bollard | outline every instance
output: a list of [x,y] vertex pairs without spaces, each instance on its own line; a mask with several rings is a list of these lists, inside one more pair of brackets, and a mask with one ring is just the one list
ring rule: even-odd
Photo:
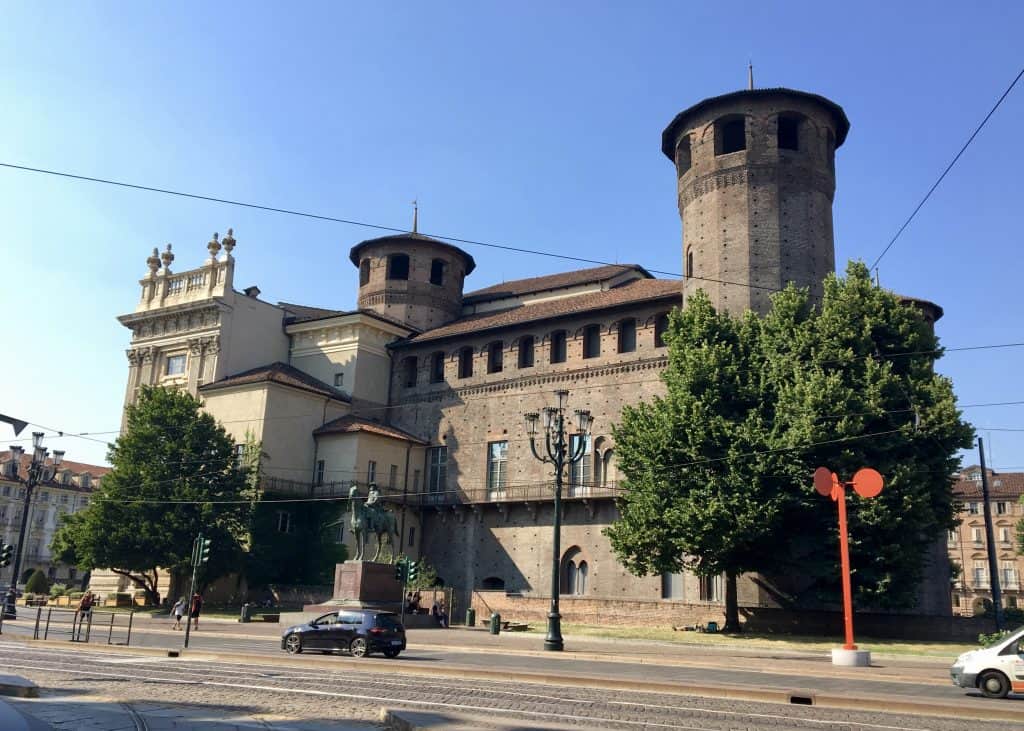
[[500,627],[501,619],[500,614],[496,613],[492,613],[490,620],[490,634],[495,635],[500,634]]
[[251,622],[252,612],[252,604],[245,602],[241,607],[241,613],[238,621],[241,623],[247,623]]
[[466,614],[466,627],[475,627],[476,619],[476,613],[474,607],[468,607]]

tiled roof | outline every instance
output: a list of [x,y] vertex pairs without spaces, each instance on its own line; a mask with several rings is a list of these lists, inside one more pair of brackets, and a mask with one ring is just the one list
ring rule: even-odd
[[636,271],[646,278],[651,278],[650,273],[638,265],[624,264],[622,265],[610,265],[505,282],[467,293],[463,296],[463,303],[467,304],[544,291],[606,281],[630,270]]
[[405,431],[355,416],[343,416],[325,424],[314,431],[314,435],[324,435],[342,433],[350,433],[362,431],[405,441],[409,441],[420,444],[426,444],[427,442]]
[[[111,467],[76,462],[63,459],[58,471],[69,470],[76,475],[87,473],[96,478],[100,478],[111,471]],[[31,463],[31,446],[26,446],[26,451],[22,456],[19,465],[18,475],[21,480],[27,480],[29,467]],[[11,455],[9,450],[0,452],[0,462],[5,462],[9,460]],[[63,487],[77,487],[73,485],[66,485]],[[50,484],[59,485],[59,483],[46,483]]]
[[283,302],[278,302],[278,306],[287,311],[286,320],[289,323],[320,319],[342,315],[349,314],[349,312],[337,310],[301,305]]
[[515,307],[510,309],[470,316],[425,332],[399,344],[413,344],[549,319],[657,300],[667,300],[673,305],[681,305],[681,282],[674,280],[652,279],[640,279],[612,289]]
[[201,392],[216,390],[227,387],[265,382],[274,382],[348,402],[351,400],[349,395],[290,365],[282,362],[276,362],[271,364],[248,370],[200,387]]
[[[1007,473],[1000,473],[987,470],[988,476],[989,495],[990,499],[1003,498],[1018,499],[1024,495],[1024,473],[1019,472]],[[960,478],[953,486],[953,492],[956,497],[962,500],[980,500],[982,496],[982,485],[980,481],[976,481],[966,478],[967,474],[979,472],[979,468],[975,466],[963,469]]]

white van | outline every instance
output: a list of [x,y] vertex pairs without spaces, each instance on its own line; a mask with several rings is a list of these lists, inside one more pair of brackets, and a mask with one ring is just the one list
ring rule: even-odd
[[953,684],[962,688],[978,688],[984,696],[992,698],[1005,698],[1009,692],[1024,693],[1024,627],[991,647],[968,652],[959,656],[951,668],[950,672]]

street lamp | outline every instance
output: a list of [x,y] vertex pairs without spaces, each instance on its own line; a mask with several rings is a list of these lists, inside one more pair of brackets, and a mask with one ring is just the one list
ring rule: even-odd
[[[28,525],[32,494],[33,490],[39,483],[52,480],[64,457],[64,450],[54,450],[51,462],[47,464],[48,451],[43,445],[44,432],[33,432],[32,439],[33,451],[27,474],[23,511],[13,567],[11,586],[17,587],[22,558],[25,554],[24,547]],[[15,468],[15,476],[17,476],[24,450],[21,446],[15,446],[10,449]]]
[[560,590],[560,557],[561,502],[564,468],[583,459],[593,418],[588,410],[575,410],[576,424],[580,437],[574,450],[568,452],[565,432],[566,422],[565,413],[569,392],[561,389],[556,392],[558,407],[545,407],[543,411],[543,423],[545,446],[545,454],[540,454],[535,441],[541,416],[537,411],[524,414],[526,430],[534,457],[543,463],[553,463],[555,474],[552,574],[551,581],[551,601],[544,650],[561,651],[564,647],[560,626],[559,598]]

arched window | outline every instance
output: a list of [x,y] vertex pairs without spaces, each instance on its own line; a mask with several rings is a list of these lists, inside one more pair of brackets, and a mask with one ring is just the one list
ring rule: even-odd
[[565,551],[561,560],[561,569],[560,594],[575,595],[578,584],[578,566],[581,561],[581,549],[577,546],[573,546]]
[[431,364],[430,377],[431,383],[439,383],[444,381],[444,364],[445,354],[441,350],[432,354],[431,359]]
[[675,160],[677,167],[677,173],[680,178],[688,171],[692,164],[691,151],[691,140],[689,135],[685,135],[679,141],[676,148]]
[[406,254],[393,254],[388,257],[387,279],[392,280],[408,280],[409,276],[409,256]]
[[737,115],[720,118],[715,123],[715,155],[722,155],[746,149],[746,140],[745,117]]
[[405,387],[415,387],[417,383],[418,362],[416,356],[409,356],[404,359],[404,383]]
[[582,596],[586,593],[589,566],[586,561],[580,561],[577,567],[576,574],[576,582],[574,594]]
[[656,348],[666,347],[666,343],[664,337],[668,329],[669,320],[668,313],[661,313],[656,316],[655,321],[654,343]]
[[360,286],[364,286],[369,282],[370,274],[370,260],[367,258],[363,258],[360,264],[360,271],[359,282]]
[[488,358],[487,373],[500,373],[503,369],[503,341],[494,341],[488,347]]
[[695,276],[694,264],[694,260],[692,248],[691,246],[687,251],[686,256],[686,263],[685,276],[690,278]]
[[459,353],[458,368],[458,378],[463,379],[473,376],[473,348],[468,346],[460,349]]
[[794,115],[780,115],[777,120],[777,145],[778,149],[799,150],[799,136],[800,118]]
[[444,283],[444,279],[446,264],[442,259],[433,259],[431,264],[430,281],[431,285],[442,286]]
[[636,318],[627,318],[622,320],[618,324],[618,353],[634,352],[636,349]]
[[563,329],[552,333],[550,343],[550,362],[553,364],[566,362],[566,333]]
[[505,590],[505,582],[502,578],[493,576],[483,579],[482,584],[482,590]]
[[518,349],[518,368],[529,368],[534,366],[534,350],[535,340],[533,336],[525,335],[520,338]]
[[601,325],[587,325],[584,329],[583,358],[595,358],[600,356],[601,350]]
[[603,487],[616,484],[617,479],[617,470],[614,461],[614,449],[607,449],[602,456],[601,483]]
[[564,581],[565,585],[562,592],[564,594],[575,594],[575,589],[577,581],[577,568],[575,562],[571,560],[565,564],[564,577]]

